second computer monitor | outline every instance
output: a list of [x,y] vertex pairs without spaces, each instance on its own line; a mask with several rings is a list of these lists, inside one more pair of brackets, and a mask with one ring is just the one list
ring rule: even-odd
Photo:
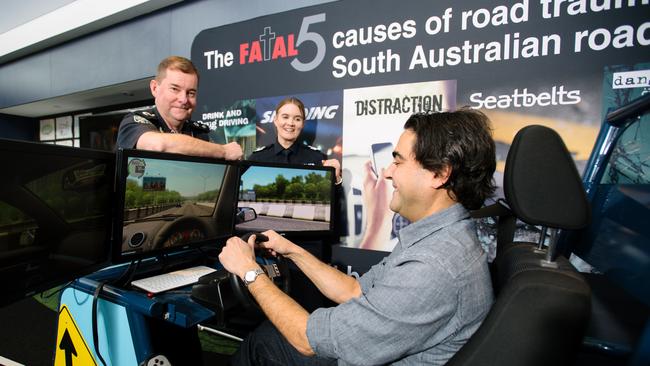
[[240,171],[238,203],[239,213],[235,229],[237,233],[250,232],[261,232],[267,230],[273,230],[291,237],[300,237],[321,238],[325,235],[331,235],[333,231],[334,177],[334,169],[325,167],[309,166],[292,166],[258,163],[244,163],[240,167]]

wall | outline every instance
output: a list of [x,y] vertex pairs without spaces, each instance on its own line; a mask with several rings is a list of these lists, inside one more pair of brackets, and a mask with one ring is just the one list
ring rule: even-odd
[[[222,143],[237,141],[249,155],[249,146],[264,146],[276,141],[271,114],[279,100],[289,95],[301,98],[309,112],[302,136],[304,142],[341,161],[347,209],[347,246],[391,251],[396,242],[396,233],[406,222],[389,210],[390,185],[373,174],[389,164],[391,150],[402,130],[402,123],[414,112],[447,110],[466,105],[482,111],[492,119],[497,147],[496,185],[501,186],[508,148],[517,131],[531,123],[554,128],[562,137],[581,172],[592,150],[605,111],[631,100],[631,89],[650,93],[650,71],[647,48],[650,44],[649,1],[625,2],[579,2],[520,0],[504,5],[502,1],[409,0],[396,8],[394,0],[359,0],[327,3],[204,30],[197,35],[192,46],[192,59],[199,70],[202,82],[194,117],[211,127],[210,139]],[[491,240],[490,231],[480,232],[486,243]],[[603,95],[602,86],[608,86],[614,92]],[[504,196],[501,187],[496,196]],[[332,113],[311,113],[318,110]],[[374,162],[375,169],[366,168]]]
[[0,138],[15,139],[20,140],[35,141],[39,138],[37,136],[38,126],[38,120],[30,118],[26,118],[0,114]]
[[220,1],[205,0],[201,1],[186,1],[159,11],[117,25],[23,58],[0,65],[0,108],[12,106],[149,77],[153,75],[155,66],[159,60],[171,54],[189,57],[191,44],[195,36],[204,29],[305,6],[327,2],[323,0],[312,0],[297,2],[288,0],[276,1],[253,0],[244,2],[233,0]]

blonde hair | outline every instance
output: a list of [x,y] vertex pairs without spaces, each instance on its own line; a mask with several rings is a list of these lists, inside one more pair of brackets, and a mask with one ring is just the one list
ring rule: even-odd
[[303,118],[304,121],[305,119],[305,108],[303,102],[297,98],[293,97],[287,97],[279,102],[275,110],[276,114],[280,112],[279,111],[283,106],[288,104],[292,104],[296,105],[299,109]]

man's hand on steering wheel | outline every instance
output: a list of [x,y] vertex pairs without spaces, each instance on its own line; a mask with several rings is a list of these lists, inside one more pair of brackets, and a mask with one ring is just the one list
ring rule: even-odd
[[295,245],[293,243],[276,232],[272,230],[268,230],[262,233],[268,239],[257,244],[261,248],[265,249],[269,253],[275,257],[281,255],[290,258],[293,251]]
[[[245,235],[241,238],[235,237],[228,239],[225,246],[219,256],[221,263],[226,270],[230,272],[230,283],[234,294],[241,304],[248,308],[259,308],[243,281],[246,272],[263,268],[256,261],[255,251],[256,241],[259,249],[270,239],[265,234],[269,233],[277,235],[274,239],[278,239],[286,240],[274,232],[267,232],[263,234],[249,234]],[[266,249],[276,257],[275,262],[271,267],[272,281],[284,292],[289,294],[290,283],[288,262],[278,255],[284,249],[279,246],[276,246],[272,244],[272,249]],[[241,240],[248,238],[248,242]],[[267,268],[266,275],[270,274]]]
[[254,251],[256,236],[255,238],[255,233],[248,238],[248,242],[245,242],[238,237],[232,237],[228,239],[219,256],[219,260],[226,270],[236,275],[240,278],[243,278],[244,274],[248,271],[261,268],[256,261]]

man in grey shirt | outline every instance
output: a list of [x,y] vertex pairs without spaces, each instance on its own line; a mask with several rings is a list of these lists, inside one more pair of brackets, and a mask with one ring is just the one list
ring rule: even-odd
[[391,254],[373,267],[357,281],[320,261],[303,249],[272,231],[264,232],[270,239],[260,245],[275,255],[280,254],[291,260],[301,269],[326,297],[337,303],[336,307],[316,309],[311,315],[275,286],[260,269],[253,256],[254,236],[246,243],[235,237],[230,239],[219,257],[225,268],[245,280],[249,290],[272,323],[264,323],[246,339],[232,361],[236,365],[376,365],[385,364],[408,365],[443,365],[452,357],[477,329],[488,312],[493,300],[486,255],[481,248],[468,209],[477,209],[494,190],[495,150],[488,118],[478,111],[462,109],[454,112],[412,115],[409,119],[393,153],[394,161],[384,172],[385,178],[391,180],[394,190],[389,207],[413,223],[399,232],[399,243]]

